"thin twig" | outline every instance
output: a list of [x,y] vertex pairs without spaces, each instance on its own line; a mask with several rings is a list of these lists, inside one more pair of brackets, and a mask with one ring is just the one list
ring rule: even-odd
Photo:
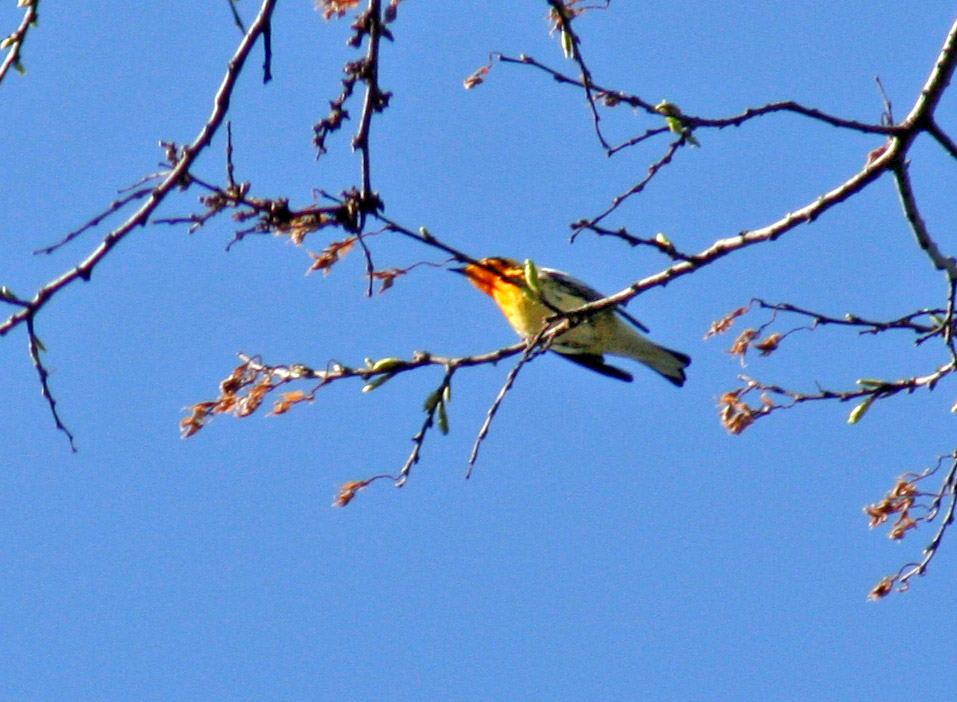
[[236,5],[237,0],[227,0],[227,3],[231,11],[234,23],[235,23],[241,33],[245,34],[246,30],[242,20],[238,12]]
[[437,411],[445,411],[442,407],[444,402],[443,395],[449,387],[456,367],[446,366],[446,371],[440,384],[433,394],[438,399],[425,407],[427,416],[419,430],[413,438],[413,448],[401,469],[395,482],[396,487],[402,487],[408,479],[411,469],[419,460],[422,446],[428,431],[433,425],[435,416]]
[[[849,417],[849,423],[856,423],[873,401],[894,396],[902,392],[911,393],[922,388],[933,389],[939,381],[957,370],[957,361],[952,360],[931,373],[923,376],[915,376],[895,381],[882,381],[874,380],[860,381],[861,386],[858,390],[838,391],[820,388],[814,393],[806,393],[789,390],[780,386],[761,382],[745,375],[738,376],[744,384],[742,388],[726,393],[722,399],[722,422],[732,435],[740,433],[758,419],[781,410],[787,410],[808,402],[831,401],[848,402],[854,400],[865,400],[857,409],[862,414]],[[758,407],[751,407],[745,404],[742,398],[753,392],[761,392],[762,404]],[[788,398],[787,402],[781,404],[768,400],[767,393]]]
[[957,159],[957,144],[947,133],[942,130],[935,120],[931,119],[926,124],[926,129],[941,146],[948,152],[951,157]]
[[848,314],[843,317],[836,317],[805,309],[789,303],[770,303],[757,297],[750,302],[764,309],[795,314],[812,318],[814,327],[821,325],[837,325],[857,327],[866,327],[859,332],[863,334],[875,334],[892,329],[905,329],[920,334],[925,334],[934,330],[936,325],[917,324],[914,320],[920,317],[930,317],[944,314],[944,310],[938,309],[924,309],[913,312],[896,319],[884,322],[880,321],[869,320],[853,314]]
[[[866,133],[893,135],[900,131],[900,127],[868,123],[841,118],[824,112],[815,108],[810,108],[793,101],[782,101],[753,108],[748,108],[738,115],[722,118],[706,118],[683,113],[682,122],[691,128],[704,127],[718,128],[735,127],[763,115],[781,112],[791,112],[841,128]],[[558,82],[584,88],[583,81],[568,76],[524,54],[516,58],[500,54],[494,54],[499,61],[529,66],[545,72]],[[600,95],[605,95],[614,103],[621,102],[655,116],[660,116],[654,104],[638,96],[592,84],[592,88]]]
[[381,0],[370,0],[367,12],[369,42],[365,62],[363,77],[366,87],[360,123],[352,143],[353,149],[360,151],[361,167],[361,193],[364,202],[372,196],[371,169],[370,134],[373,115],[384,107],[382,91],[378,83],[378,72],[379,50],[382,33]]
[[[521,54],[517,58],[498,53],[492,55],[503,63],[519,64],[533,67],[548,74],[558,83],[575,86],[585,89],[587,84],[581,80],[570,77],[548,66],[525,54]],[[617,102],[623,102],[635,108],[641,109],[651,114],[657,114],[654,105],[635,95],[631,95],[601,87],[591,82],[590,86],[600,96],[606,96]]]
[[917,206],[906,164],[903,160],[896,160],[892,167],[902,207],[918,245],[927,255],[936,269],[945,272],[952,283],[957,280],[957,261],[952,257],[945,256],[931,236]]
[[580,221],[572,224],[573,231],[569,240],[574,241],[583,229],[592,228],[616,210],[629,198],[641,192],[662,168],[671,162],[678,149],[687,143],[687,136],[682,134],[679,138],[672,142],[663,156],[648,167],[646,176],[621,195],[614,198],[611,205],[598,215],[586,221]]
[[381,9],[381,0],[370,0],[365,15],[369,40],[362,77],[366,86],[363,106],[358,128],[352,143],[354,150],[360,151],[361,186],[358,219],[358,240],[363,252],[368,282],[366,296],[372,297],[373,291],[373,274],[375,267],[370,250],[361,233],[365,226],[365,220],[368,212],[379,209],[378,197],[373,193],[370,135],[373,116],[385,107],[387,100],[378,83],[379,50],[384,27]]
[[[226,148],[225,152],[226,166],[227,188],[229,190],[235,189],[236,185],[234,177],[233,148],[231,121],[226,121]],[[229,0],[231,5],[233,0]]]
[[31,0],[25,6],[25,11],[20,24],[16,30],[7,37],[5,41],[8,51],[0,65],[0,83],[12,65],[22,72],[22,66],[20,59],[22,45],[31,26],[36,26],[37,12],[39,0]]
[[594,130],[601,146],[608,152],[611,148],[602,133],[600,123],[601,119],[596,107],[591,73],[584,60],[581,50],[581,41],[572,26],[572,14],[566,6],[563,0],[547,0],[553,11],[558,30],[567,36],[571,46],[571,57],[577,64],[581,73],[581,84],[584,89],[586,99],[591,113]]
[[40,288],[28,307],[12,315],[0,324],[0,338],[35,314],[63,289],[78,280],[88,280],[97,264],[123,239],[135,229],[145,224],[153,212],[172,190],[178,186],[199,154],[207,147],[224,119],[229,106],[232,91],[249,54],[275,7],[276,0],[263,0],[258,15],[239,45],[230,61],[225,75],[213,99],[213,107],[210,115],[191,144],[183,149],[179,159],[160,184],[153,188],[146,201],[121,225],[107,234],[98,247],[76,266]]
[[648,289],[663,286],[698,269],[745,247],[774,240],[802,224],[809,223],[836,205],[862,190],[882,175],[887,168],[890,161],[897,157],[896,140],[881,154],[870,162],[859,172],[838,186],[807,205],[791,212],[773,223],[761,228],[742,232],[737,235],[717,240],[701,252],[664,270],[640,280],[620,291],[595,302],[583,306],[574,313],[585,313],[620,305]]
[[112,250],[116,245],[136,228],[145,224],[153,212],[171,191],[183,183],[194,160],[208,146],[226,114],[233,88],[249,53],[266,25],[277,0],[264,0],[255,21],[243,38],[229,63],[226,74],[214,98],[212,112],[191,144],[182,150],[178,160],[161,182],[151,190],[145,202],[121,225],[107,234],[99,245],[82,261],[73,268],[40,288],[27,304],[0,324],[0,338],[25,322],[30,342],[30,353],[40,377],[42,391],[49,404],[57,427],[67,435],[72,449],[76,450],[73,437],[63,424],[55,407],[56,403],[48,384],[48,374],[39,357],[40,349],[34,330],[34,320],[39,311],[58,293],[77,280],[89,280],[93,270]]
[[261,21],[261,34],[263,38],[263,84],[267,83],[272,79],[271,68],[272,61],[271,24],[272,10],[265,14],[261,9],[259,14],[256,19],[254,24]]
[[648,246],[676,261],[691,260],[692,256],[677,250],[673,243],[669,241],[661,235],[654,237],[638,237],[628,232],[624,227],[614,230],[588,222],[582,221],[571,224],[573,228],[580,226],[593,232],[599,236],[607,236],[621,239],[632,247],[643,246]]
[[543,335],[544,329],[526,345],[524,351],[519,359],[509,372],[502,387],[488,410],[484,421],[475,440],[468,460],[465,478],[469,479],[477,460],[480,447],[487,436],[494,418],[498,410],[514,383],[518,374],[526,363],[547,350],[547,346],[543,346],[539,342]]
[[132,191],[127,195],[111,202],[108,208],[77,229],[69,233],[56,243],[33,251],[33,255],[47,255],[51,254],[89,230],[96,227],[104,220],[121,209],[126,205],[133,201],[139,200],[151,194],[155,189],[148,187]]
[[953,279],[948,280],[949,287],[947,308],[943,320],[943,336],[944,340],[951,352],[952,357],[957,363],[957,344],[954,337],[955,315],[955,307],[957,307],[957,280]]
[[924,555],[923,559],[908,570],[900,574],[897,580],[901,589],[906,589],[908,580],[917,575],[923,575],[926,571],[928,566],[935,556],[946,532],[954,520],[957,503],[957,455],[953,455],[954,460],[948,473],[943,480],[942,488],[939,494],[933,501],[931,507],[931,515],[935,514],[944,496],[949,496],[948,506],[943,518],[932,540],[923,551]]
[[75,454],[77,450],[73,435],[62,421],[56,408],[57,402],[50,389],[48,381],[50,375],[42,361],[40,355],[43,350],[43,346],[36,334],[34,323],[34,318],[32,315],[26,319],[29,353],[39,377],[42,395],[46,400],[55,423],[56,428],[64,433],[68,439],[71,449]]
[[957,66],[957,19],[951,26],[940,50],[935,64],[910,112],[903,122],[901,127],[908,129],[918,125],[925,128],[932,119],[937,106],[942,98],[944,91],[951,81],[954,71]]
[[609,156],[613,155],[622,150],[636,145],[655,136],[672,131],[666,126],[662,126],[648,129],[643,133],[609,149],[608,154]]
[[881,119],[882,123],[886,126],[894,125],[893,111],[891,101],[886,92],[883,84],[879,76],[875,76],[875,81],[881,95],[884,108]]
[[866,133],[876,134],[893,135],[900,131],[899,127],[884,125],[877,125],[854,120],[844,119],[824,112],[815,108],[810,108],[793,101],[783,101],[754,108],[748,108],[738,115],[725,118],[705,118],[686,114],[682,115],[682,121],[690,127],[712,127],[721,129],[739,126],[745,122],[764,115],[780,112],[788,112],[800,115],[840,128]]

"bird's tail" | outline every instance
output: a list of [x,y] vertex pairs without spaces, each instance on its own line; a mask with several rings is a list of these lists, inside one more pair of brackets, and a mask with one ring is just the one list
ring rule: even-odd
[[619,348],[607,350],[611,353],[632,358],[646,365],[677,386],[682,386],[686,379],[684,370],[691,362],[691,358],[686,354],[660,346],[637,333],[628,334],[627,342]]

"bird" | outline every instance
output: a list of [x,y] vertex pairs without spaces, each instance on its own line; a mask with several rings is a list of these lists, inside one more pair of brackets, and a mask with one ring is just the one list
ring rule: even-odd
[[[451,270],[465,275],[472,284],[482,292],[492,297],[514,330],[527,341],[539,333],[547,320],[558,313],[573,310],[604,297],[600,292],[564,272],[534,265],[530,260],[523,265],[510,258],[490,256]],[[631,373],[605,362],[604,354],[631,358],[647,366],[678,387],[686,382],[685,368],[692,362],[689,355],[655,344],[635,329],[649,332],[647,328],[618,305],[591,315],[555,337],[549,348],[564,358],[606,376],[627,382],[634,381]]]

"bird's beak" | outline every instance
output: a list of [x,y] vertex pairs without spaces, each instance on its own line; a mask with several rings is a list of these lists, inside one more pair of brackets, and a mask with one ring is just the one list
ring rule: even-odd
[[466,274],[466,269],[465,265],[460,267],[453,267],[449,269],[450,271],[458,273],[464,275]]

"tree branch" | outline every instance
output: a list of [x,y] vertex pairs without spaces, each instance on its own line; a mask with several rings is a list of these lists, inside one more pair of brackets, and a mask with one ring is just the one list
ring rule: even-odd
[[957,159],[957,143],[939,127],[935,120],[931,119],[927,124],[926,128],[928,132],[949,154],[953,158]]
[[21,50],[27,34],[31,26],[36,26],[37,14],[39,0],[25,0],[20,4],[25,7],[24,15],[18,28],[0,42],[0,50],[9,50],[0,65],[0,83],[12,66],[21,72],[24,70],[20,59]]
[[663,286],[736,251],[753,245],[774,240],[802,224],[811,222],[829,209],[859,192],[882,175],[888,168],[891,161],[897,157],[899,142],[893,140],[886,150],[871,161],[859,172],[815,201],[789,213],[775,222],[761,228],[742,232],[734,236],[716,240],[713,244],[699,253],[660,272],[640,280],[620,291],[575,310],[573,314],[586,314],[625,303],[639,294],[651,288]]
[[563,0],[546,0],[552,8],[552,16],[555,23],[555,28],[560,32],[564,50],[567,57],[575,61],[578,66],[582,76],[580,84],[584,89],[587,102],[591,113],[594,130],[601,145],[607,152],[611,148],[602,134],[600,123],[601,119],[596,107],[595,102],[591,72],[585,62],[581,52],[581,41],[572,26],[572,18],[575,13]]
[[[40,376],[42,391],[49,404],[56,426],[67,435],[71,446],[75,451],[73,438],[60,419],[48,382],[48,374],[39,357],[40,347],[33,329],[36,315],[59,292],[78,280],[89,280],[94,268],[112,251],[114,247],[137,227],[145,225],[156,208],[174,188],[182,186],[193,162],[209,144],[227,112],[233,87],[256,40],[267,26],[276,0],[263,0],[258,16],[240,43],[230,62],[225,76],[215,96],[212,112],[192,144],[182,149],[177,161],[159,184],[151,190],[145,202],[121,225],[106,235],[98,247],[76,266],[39,289],[32,300],[26,301],[19,310],[0,324],[0,338],[25,322],[30,340],[31,357]],[[95,221],[114,211],[112,207]]]
[[918,208],[905,162],[899,160],[894,163],[892,168],[902,207],[909,223],[917,243],[930,259],[935,268],[940,271],[945,272],[952,283],[957,281],[957,261],[952,257],[945,256],[941,251],[931,236]]
[[72,269],[40,288],[33,299],[21,310],[0,323],[0,338],[34,315],[60,291],[79,279],[89,280],[95,267],[116,245],[136,228],[146,224],[153,212],[171,191],[178,186],[199,154],[208,146],[224,118],[228,109],[233,88],[249,54],[268,22],[277,0],[263,0],[259,13],[229,62],[226,74],[214,97],[212,112],[191,144],[182,149],[179,159],[158,185],[152,189],[145,203],[120,226],[108,233],[97,248]]

